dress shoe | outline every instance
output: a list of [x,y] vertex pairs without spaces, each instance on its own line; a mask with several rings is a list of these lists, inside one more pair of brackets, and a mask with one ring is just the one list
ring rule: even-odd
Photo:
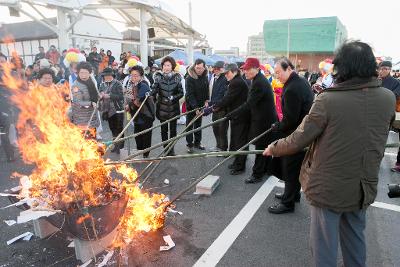
[[231,175],[239,175],[245,172],[245,170],[240,170],[232,169],[230,172]]
[[194,146],[195,148],[201,150],[205,150],[205,147],[203,145],[199,144],[198,144]]
[[193,147],[189,146],[187,148],[187,153],[191,154],[195,152],[194,151]]
[[[281,200],[283,197],[283,193],[276,193],[275,196],[275,198]],[[295,197],[295,202],[300,202],[301,195],[300,194]]]
[[269,207],[268,210],[270,213],[277,214],[282,214],[292,212],[294,212],[294,205],[293,207],[289,207],[281,203],[277,203],[274,205]]
[[260,178],[259,178],[252,176],[249,177],[245,179],[245,183],[252,183],[252,184],[261,182],[262,180],[261,176]]

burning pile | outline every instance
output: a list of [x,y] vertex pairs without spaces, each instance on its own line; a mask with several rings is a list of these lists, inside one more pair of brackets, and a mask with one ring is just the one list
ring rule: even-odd
[[10,65],[6,64],[2,66],[4,72],[3,84],[12,91],[11,101],[20,109],[17,127],[19,134],[18,144],[24,161],[36,165],[31,175],[22,178],[20,197],[34,200],[31,206],[35,206],[68,212],[87,207],[106,205],[112,201],[123,197],[129,199],[123,216],[120,220],[120,239],[117,244],[132,238],[137,231],[148,231],[162,227],[164,220],[164,210],[162,203],[164,196],[155,194],[151,196],[142,192],[135,183],[137,176],[136,170],[124,165],[114,166],[106,165],[99,151],[98,143],[94,140],[85,139],[80,128],[71,123],[66,115],[70,104],[64,100],[69,91],[68,85],[46,88],[35,83],[27,85],[22,79],[15,78],[12,74]]

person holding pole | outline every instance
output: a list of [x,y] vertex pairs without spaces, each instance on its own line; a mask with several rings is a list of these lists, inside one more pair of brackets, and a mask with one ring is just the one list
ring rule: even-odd
[[[129,68],[130,78],[127,84],[127,89],[132,97],[127,103],[125,108],[132,116],[139,110],[139,111],[138,115],[134,120],[134,133],[137,133],[152,127],[155,116],[155,110],[154,103],[151,97],[148,97],[146,101],[143,106],[142,105],[143,101],[145,101],[147,93],[149,95],[150,89],[149,85],[144,79],[144,70],[141,66],[137,65]],[[152,131],[136,136],[135,139],[137,146],[137,150],[143,150],[151,146]],[[149,156],[149,152],[143,154],[144,159]],[[142,106],[142,109],[138,109]]]

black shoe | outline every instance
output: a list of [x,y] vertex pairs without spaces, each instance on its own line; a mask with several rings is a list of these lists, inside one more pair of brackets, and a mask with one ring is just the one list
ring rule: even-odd
[[168,156],[175,156],[176,155],[174,151],[175,150],[171,150],[167,155]]
[[294,205],[293,207],[289,207],[281,203],[277,203],[274,205],[269,207],[268,210],[270,213],[275,214],[282,214],[292,212],[294,212]]
[[252,183],[252,184],[261,182],[262,181],[262,177],[256,178],[258,177],[251,176],[245,179],[245,183]]
[[203,145],[199,144],[198,144],[194,146],[195,148],[201,150],[205,150],[205,147]]
[[227,168],[232,170],[236,168],[235,164],[230,164],[227,166],[229,167]]
[[187,148],[187,153],[191,154],[195,152],[194,151],[193,147],[189,146]]
[[[275,198],[281,200],[283,197],[283,193],[276,193],[275,196]],[[295,197],[295,202],[300,202],[301,195],[300,194]]]
[[231,175],[239,175],[245,172],[245,170],[240,170],[232,169],[230,172]]

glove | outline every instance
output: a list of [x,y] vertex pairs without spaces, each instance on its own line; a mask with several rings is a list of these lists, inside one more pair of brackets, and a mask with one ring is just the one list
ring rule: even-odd
[[213,114],[212,106],[208,107],[203,109],[203,116],[207,116],[211,114],[212,112]]

